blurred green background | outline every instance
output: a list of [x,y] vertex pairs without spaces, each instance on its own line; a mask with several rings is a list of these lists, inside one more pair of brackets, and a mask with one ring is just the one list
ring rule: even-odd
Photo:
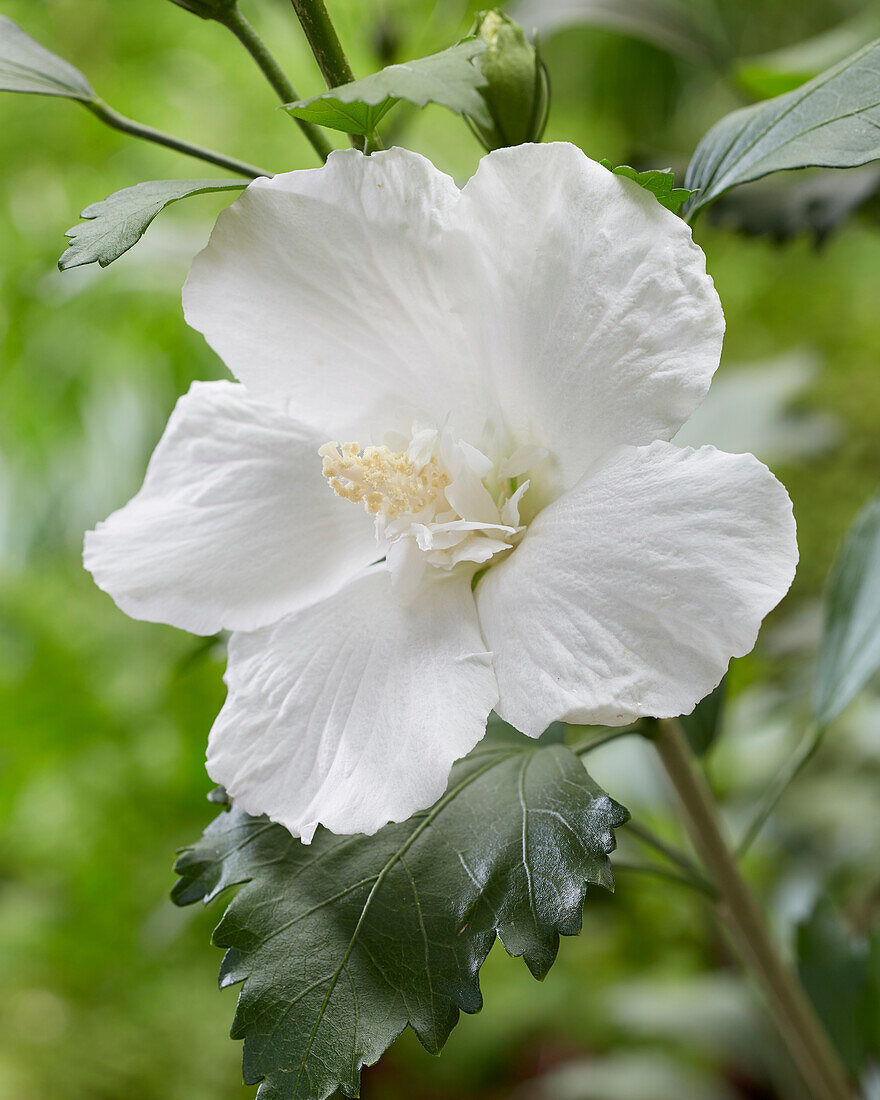
[[[138,180],[212,175],[208,166],[113,133],[71,102],[7,95],[0,98],[0,929],[0,1096],[26,1100],[229,1100],[254,1094],[240,1084],[240,1046],[227,1038],[235,994],[216,991],[217,951],[208,944],[215,911],[177,910],[167,899],[174,851],[196,837],[213,815],[202,758],[208,729],[222,699],[222,650],[173,630],[127,620],[80,568],[81,533],[133,494],[173,402],[194,378],[223,377],[224,368],[182,321],[178,294],[189,263],[206,238],[223,197],[194,198],[163,213],[137,247],[108,269],[55,270],[66,229],[84,206]],[[803,558],[793,592],[765,627],[757,652],[734,666],[723,733],[706,763],[733,829],[802,733],[822,584],[839,538],[880,479],[880,245],[873,168],[754,185],[695,226],[727,313],[728,333],[716,391],[692,428],[694,441],[757,451],[786,482],[794,500]],[[483,971],[484,1011],[462,1021],[439,1061],[406,1034],[364,1079],[363,1096],[380,1100],[513,1097],[522,1100],[722,1100],[799,1095],[761,1009],[696,895],[652,877],[620,871],[616,895],[589,899],[582,936],[562,942],[558,964],[541,986],[497,946]],[[733,107],[786,89],[880,33],[879,9],[822,0],[721,0],[716,4],[546,2],[521,5],[523,21],[540,23],[555,96],[546,138],[573,140],[595,158],[681,170],[707,126]],[[0,12],[84,70],[105,100],[133,117],[276,170],[313,166],[314,155],[229,32],[161,0],[1,0]],[[868,691],[845,714],[754,850],[747,864],[785,945],[819,898],[832,902],[851,928],[866,933],[880,905],[880,699]],[[477,6],[446,0],[329,0],[356,73],[443,48],[467,30]],[[678,836],[667,793],[646,747],[625,741],[591,756],[590,769],[612,794],[672,839]],[[435,107],[420,115],[398,108],[392,135],[463,180],[474,170],[480,148],[460,121]],[[243,0],[242,5],[304,96],[323,87],[287,0]],[[764,56],[819,35],[807,52]],[[845,1012],[835,1029],[845,1045],[849,1024]]]

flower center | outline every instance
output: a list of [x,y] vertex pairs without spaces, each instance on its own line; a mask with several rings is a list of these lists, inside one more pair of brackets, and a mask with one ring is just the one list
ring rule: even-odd
[[481,566],[517,545],[526,528],[520,514],[520,503],[530,484],[520,476],[547,456],[547,452],[536,446],[521,447],[496,461],[458,437],[450,429],[417,428],[404,450],[385,445],[361,447],[357,442],[328,442],[319,449],[323,474],[334,493],[344,500],[362,504],[367,512],[375,517],[376,535],[394,575],[417,576],[427,564],[447,571],[462,563]]
[[385,446],[370,446],[361,450],[358,443],[327,442],[318,451],[323,460],[322,473],[335,493],[341,498],[357,503],[363,502],[366,512],[378,516],[395,517],[405,513],[414,514],[428,507],[450,481],[440,469],[436,458],[432,458],[418,469],[406,452],[396,452]]

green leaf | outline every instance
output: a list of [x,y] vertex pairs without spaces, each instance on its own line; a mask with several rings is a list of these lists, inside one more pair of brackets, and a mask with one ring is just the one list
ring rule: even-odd
[[880,158],[880,92],[876,75],[880,64],[880,39],[793,91],[765,102],[733,112],[716,124],[700,142],[688,169],[685,186],[700,191],[688,204],[688,213],[695,212],[733,186],[758,179],[774,172],[813,166],[835,168],[855,167]]
[[820,648],[813,704],[817,723],[825,725],[842,711],[880,666],[880,497],[875,497],[859,514],[850,529],[830,571],[825,593],[825,622]]
[[497,934],[510,954],[523,956],[531,972],[541,980],[554,962],[560,936],[578,933],[587,883],[613,888],[608,854],[614,847],[613,831],[629,816],[594,784],[578,759],[564,745],[539,743],[496,727],[475,751],[454,767],[446,794],[431,810],[369,836],[340,837],[321,829],[307,847],[280,826],[233,808],[217,817],[197,844],[180,856],[176,868],[182,876],[172,895],[177,904],[208,901],[233,885],[244,883],[214,931],[214,943],[228,949],[221,967],[221,987],[243,982],[231,1036],[244,1039],[243,1071],[246,1083],[260,1083],[259,1100],[323,1100],[339,1087],[349,1097],[358,1095],[360,1067],[374,1062],[408,1024],[429,1052],[439,1052],[462,1011],[474,1013],[482,1006],[478,972]]
[[105,267],[117,259],[139,240],[153,220],[167,205],[189,196],[213,192],[242,190],[247,184],[240,180],[203,180],[145,181],[119,191],[84,209],[81,215],[86,221],[66,231],[71,240],[68,247],[59,260],[58,265],[61,270],[96,262]]
[[674,187],[674,173],[670,170],[649,170],[640,172],[627,165],[614,167],[609,159],[604,159],[598,162],[613,173],[632,180],[653,194],[663,206],[675,213],[695,192],[687,189]]
[[846,1066],[856,1075],[863,1068],[868,1056],[880,1053],[876,1008],[880,994],[880,935],[876,931],[869,942],[857,937],[825,898],[820,898],[810,916],[798,926],[796,939],[798,975]]
[[30,37],[8,18],[0,15],[0,90],[7,91],[69,98],[83,102],[94,102],[96,94],[85,76],[69,63],[46,49]]
[[726,675],[714,690],[700,701],[690,714],[680,716],[679,721],[694,752],[700,756],[704,755],[714,742],[720,730],[721,720],[726,689]]
[[423,108],[429,103],[437,103],[457,113],[470,116],[482,126],[491,127],[492,120],[479,89],[486,86],[487,79],[473,60],[486,49],[484,42],[474,39],[467,39],[437,54],[414,61],[392,65],[367,77],[333,89],[312,98],[285,105],[285,109],[293,116],[315,124],[349,133],[367,136],[395,104],[402,99]]

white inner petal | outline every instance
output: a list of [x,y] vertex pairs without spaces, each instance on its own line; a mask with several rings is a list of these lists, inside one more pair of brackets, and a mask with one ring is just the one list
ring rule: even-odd
[[449,427],[438,429],[415,424],[406,446],[397,434],[384,445],[363,447],[353,442],[329,442],[319,449],[328,486],[343,500],[362,505],[375,518],[376,538],[384,550],[395,581],[408,587],[420,577],[426,564],[447,571],[464,562],[482,566],[516,545],[527,528],[521,517],[521,504],[531,482],[517,483],[519,475],[545,459],[549,452],[537,446],[510,448],[492,458],[472,444],[457,437]]

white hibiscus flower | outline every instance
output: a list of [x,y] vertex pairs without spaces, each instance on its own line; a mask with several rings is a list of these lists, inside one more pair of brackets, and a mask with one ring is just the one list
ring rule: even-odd
[[265,813],[308,842],[319,822],[337,833],[371,832],[433,803],[443,792],[451,764],[478,743],[491,709],[532,737],[554,720],[614,724],[687,712],[720,681],[730,658],[751,650],[761,621],[789,587],[798,553],[787,492],[753,456],[674,447],[669,441],[704,397],[720,356],[724,315],[689,228],[633,182],[611,174],[571,145],[548,143],[493,151],[462,190],[421,156],[397,148],[365,157],[353,150],[333,153],[324,168],[259,179],[223,214],[184,287],[185,313],[240,381],[196,383],[178,403],[135,499],[86,536],[85,563],[99,583],[129,615],[201,633],[230,630],[227,701],[210,734],[207,771],[250,813]]

